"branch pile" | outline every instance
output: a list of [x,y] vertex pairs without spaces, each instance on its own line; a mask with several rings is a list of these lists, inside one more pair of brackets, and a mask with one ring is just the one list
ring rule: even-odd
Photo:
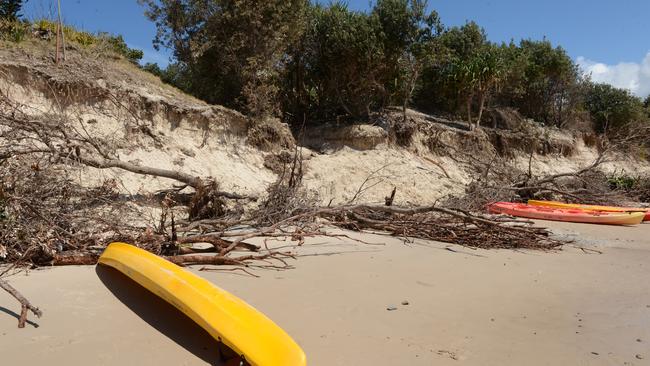
[[312,214],[328,219],[335,226],[349,230],[377,232],[407,238],[416,238],[457,244],[469,247],[489,249],[496,248],[520,248],[549,250],[561,246],[564,242],[551,238],[549,230],[532,226],[527,223],[500,219],[498,217],[477,215],[463,210],[443,208],[435,206],[406,207],[358,205],[316,210]]
[[650,126],[634,126],[611,135],[600,137],[597,155],[591,163],[577,170],[547,175],[538,175],[533,173],[532,166],[536,151],[532,149],[528,156],[528,169],[520,169],[511,161],[496,153],[487,159],[483,157],[445,145],[446,149],[452,152],[453,157],[458,163],[469,167],[475,171],[475,180],[467,185],[465,197],[450,197],[442,205],[446,207],[459,207],[473,211],[484,211],[486,205],[492,202],[503,201],[525,202],[529,199],[554,200],[592,204],[619,205],[623,202],[637,201],[639,197],[643,197],[643,188],[640,184],[637,192],[612,189],[607,176],[601,169],[603,164],[615,161],[620,154],[628,154],[635,149],[645,150],[650,132]]

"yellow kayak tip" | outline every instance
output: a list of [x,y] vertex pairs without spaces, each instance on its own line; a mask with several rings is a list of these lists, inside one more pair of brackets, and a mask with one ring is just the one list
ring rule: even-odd
[[175,307],[203,328],[213,337],[237,353],[243,365],[262,366],[306,366],[306,357],[302,349],[286,332],[267,317],[247,303],[203,278],[147,251],[125,243],[114,242],[109,245],[99,259],[99,263],[114,268]]

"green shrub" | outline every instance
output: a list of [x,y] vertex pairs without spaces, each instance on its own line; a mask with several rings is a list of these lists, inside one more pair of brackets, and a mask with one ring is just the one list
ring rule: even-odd
[[74,42],[82,46],[87,47],[97,43],[97,38],[93,35],[87,32],[83,31],[76,31],[72,32],[69,32],[68,39],[69,41]]
[[608,177],[607,181],[609,186],[611,190],[620,190],[628,192],[636,188],[636,187],[640,179],[627,175],[613,175]]
[[123,56],[128,60],[136,64],[142,59],[143,55],[143,51],[141,50],[129,48],[121,35],[113,36],[104,33],[100,35],[105,37],[114,52]]
[[29,31],[27,23],[20,21],[12,21],[0,19],[0,39],[1,39],[17,43],[22,42],[27,36]]
[[[101,32],[97,34],[94,34],[86,31],[78,30],[72,26],[64,25],[63,30],[64,36],[67,43],[75,44],[85,48],[94,47],[101,47],[106,44],[109,50],[124,57],[132,63],[138,64],[144,55],[142,50],[130,48],[126,43],[121,35],[113,35]],[[22,33],[23,38],[27,35],[30,29],[35,33],[50,40],[56,36],[58,23],[47,19],[38,19],[31,24],[24,22],[18,24],[23,24]],[[0,21],[0,29],[1,33],[5,34],[5,27]]]

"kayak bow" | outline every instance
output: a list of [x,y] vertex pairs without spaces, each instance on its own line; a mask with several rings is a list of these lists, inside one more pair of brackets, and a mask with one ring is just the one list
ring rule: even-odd
[[306,366],[306,358],[304,352],[286,332],[260,312],[242,300],[202,278],[166,260],[147,251],[125,243],[111,243],[106,249],[99,259],[99,263],[115,268],[145,288],[166,301],[188,316],[217,340],[229,347],[251,366]]

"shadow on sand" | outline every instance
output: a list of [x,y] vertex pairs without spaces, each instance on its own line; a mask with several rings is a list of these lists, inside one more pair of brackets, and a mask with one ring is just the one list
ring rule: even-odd
[[103,284],[126,306],[150,325],[173,341],[210,365],[221,365],[217,344],[216,340],[187,316],[165,301],[147,290],[123,274],[113,268],[101,265],[96,265],[96,273]]

